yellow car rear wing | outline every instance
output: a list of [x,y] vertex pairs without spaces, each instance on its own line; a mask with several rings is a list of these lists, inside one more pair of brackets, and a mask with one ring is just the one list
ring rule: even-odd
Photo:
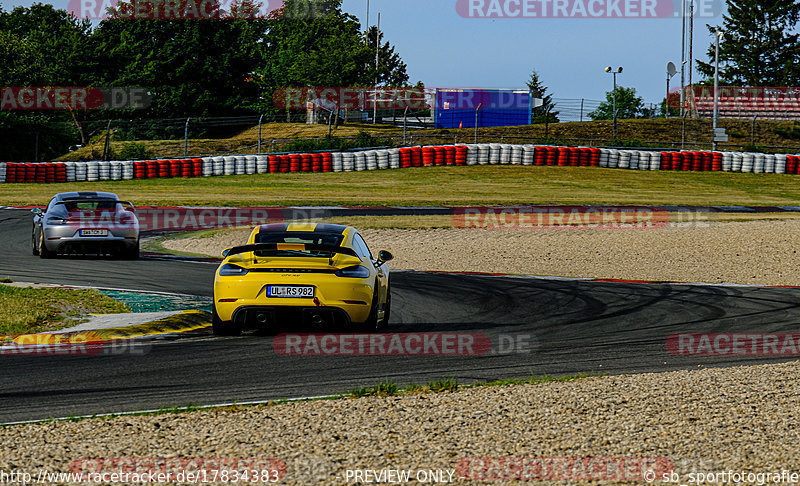
[[316,252],[337,253],[352,256],[359,258],[355,250],[351,248],[331,245],[302,244],[292,243],[258,243],[234,247],[224,250],[222,254],[225,257],[237,254],[259,251],[295,251]]

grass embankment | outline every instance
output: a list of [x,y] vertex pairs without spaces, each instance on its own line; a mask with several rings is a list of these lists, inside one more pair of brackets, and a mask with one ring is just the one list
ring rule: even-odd
[[468,166],[464,167],[430,167],[361,172],[274,174],[179,179],[162,179],[63,184],[6,184],[0,196],[0,205],[45,205],[54,193],[65,191],[111,191],[139,206],[199,205],[218,206],[344,205],[349,206],[433,206],[543,204],[594,204],[639,205],[677,204],[698,205],[797,205],[800,201],[800,177],[795,175],[704,172],[641,171],[583,167]]
[[[257,154],[258,126],[246,129],[231,138],[209,139],[190,139],[188,149],[190,155],[223,155],[228,153],[243,154]],[[295,123],[267,123],[262,126],[262,152],[281,151],[288,139],[318,138],[327,136],[328,130],[327,125]],[[184,158],[184,140],[138,140],[154,158]],[[99,160],[104,152],[105,134],[93,138],[86,146],[60,157],[55,161]],[[354,137],[362,130],[374,135],[397,132],[397,127],[382,125],[371,125],[349,124],[336,128],[332,135],[339,137]],[[115,141],[113,131],[110,146],[112,154],[119,154],[130,141]]]
[[[613,141],[613,125],[611,121],[593,121],[484,128],[478,130],[479,142],[546,143],[566,145],[680,147],[683,127],[680,118],[665,119],[647,119],[619,120],[617,141]],[[754,127],[751,120],[729,119],[722,118],[718,126],[727,129],[730,142],[718,145],[720,150],[751,150],[757,147],[778,147],[769,151],[795,153],[790,147],[800,147],[800,130],[794,121],[757,120]],[[255,154],[258,140],[258,126],[249,128],[230,138],[189,140],[189,155]],[[300,123],[270,123],[262,125],[262,152],[283,151],[287,139],[325,137],[328,133],[327,125],[311,125]],[[474,128],[461,129],[407,130],[407,144],[471,143],[474,139]],[[685,148],[695,150],[709,150],[711,146],[712,120],[686,119]],[[334,129],[332,135],[339,137],[350,137],[364,131],[374,136],[393,137],[398,144],[402,143],[402,129],[391,125],[347,124]],[[138,140],[154,158],[184,157],[184,144],[182,140]],[[86,146],[56,159],[60,161],[75,160],[97,160],[102,156],[105,140],[104,134],[96,137]],[[112,153],[119,154],[129,141],[116,141],[112,132],[111,143]]]
[[0,333],[31,333],[57,330],[79,323],[81,316],[93,314],[127,313],[131,310],[125,305],[93,289],[27,288],[4,285],[0,285]]

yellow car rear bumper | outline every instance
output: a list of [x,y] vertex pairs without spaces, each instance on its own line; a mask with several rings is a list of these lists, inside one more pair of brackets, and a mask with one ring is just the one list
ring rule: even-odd
[[[312,279],[309,275],[267,274],[254,272],[243,276],[216,276],[214,287],[214,303],[218,318],[222,321],[231,321],[238,309],[271,308],[298,308],[318,307],[342,309],[349,317],[352,323],[366,323],[370,313],[374,292],[374,282],[369,279],[338,277],[332,274],[314,274]],[[267,288],[271,285],[314,286],[314,298],[280,297],[267,297]]]

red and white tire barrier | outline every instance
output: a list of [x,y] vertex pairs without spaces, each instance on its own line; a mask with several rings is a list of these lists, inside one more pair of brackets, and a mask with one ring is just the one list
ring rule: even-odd
[[662,151],[628,150],[588,147],[567,147],[489,143],[359,150],[360,151],[261,155],[236,155],[181,159],[134,161],[87,161],[56,163],[0,163],[0,183],[51,183],[166,178],[182,178],[275,173],[364,171],[433,166],[495,165],[519,165],[581,167],[585,166],[636,170],[711,171],[790,174],[800,174],[800,155],[699,151]]

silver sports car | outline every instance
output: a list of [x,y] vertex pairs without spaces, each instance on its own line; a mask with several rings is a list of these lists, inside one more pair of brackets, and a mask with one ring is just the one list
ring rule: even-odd
[[139,255],[139,224],[133,205],[129,202],[120,200],[116,194],[105,192],[67,192],[55,195],[44,210],[37,208],[33,209],[32,252],[42,258],[50,258],[59,253],[92,254],[113,254],[128,259],[137,259]]

